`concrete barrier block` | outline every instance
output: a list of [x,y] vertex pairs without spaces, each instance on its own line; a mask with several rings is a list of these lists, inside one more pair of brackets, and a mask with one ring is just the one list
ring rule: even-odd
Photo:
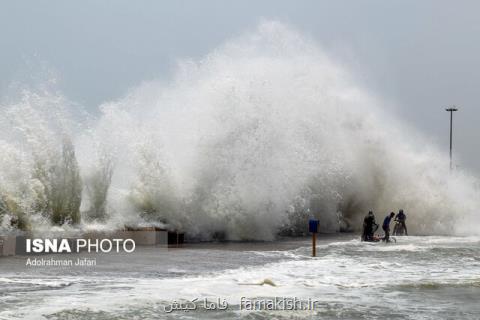
[[17,236],[16,239],[16,243],[15,254],[18,255],[26,255],[26,242],[27,236],[23,236]]
[[183,233],[173,232],[168,232],[168,245],[174,247],[178,247],[183,245],[184,241],[184,235]]
[[156,235],[156,231],[133,231],[132,234],[132,238],[138,246],[139,245],[155,245],[157,241]]
[[156,231],[156,244],[162,246],[168,246],[168,232],[166,231]]
[[15,255],[16,241],[16,236],[0,236],[0,256],[11,256]]
[[147,231],[131,231],[125,234],[129,238],[133,239],[137,245],[161,245],[168,246],[168,231],[161,231],[149,230]]

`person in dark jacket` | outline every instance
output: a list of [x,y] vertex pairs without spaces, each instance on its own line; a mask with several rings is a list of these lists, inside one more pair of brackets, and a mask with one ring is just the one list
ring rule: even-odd
[[390,214],[386,216],[383,222],[382,226],[383,232],[384,230],[385,235],[383,240],[386,242],[390,242],[390,223],[395,214],[396,213],[392,212]]
[[363,228],[362,241],[373,241],[374,230],[375,232],[374,226],[378,227],[375,220],[375,215],[374,217],[373,211],[369,211],[369,213],[365,216],[363,224]]
[[[408,236],[408,233],[406,225],[406,216],[403,210],[404,209],[400,209],[398,214],[396,215],[395,220],[396,222],[397,220],[400,225],[400,226],[404,228],[405,232],[405,235]],[[395,235],[395,232],[394,233]]]

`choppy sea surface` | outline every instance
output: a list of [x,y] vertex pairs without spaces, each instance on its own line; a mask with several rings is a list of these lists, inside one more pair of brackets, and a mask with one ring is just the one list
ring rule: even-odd
[[[108,254],[52,255],[35,256],[39,259],[72,259],[83,258],[96,259],[96,267],[28,267],[25,262],[32,256],[0,257],[0,319],[266,319],[478,319],[480,315],[480,237],[397,237],[397,243],[362,243],[356,235],[338,235],[334,236],[321,236],[317,243],[317,257],[312,259],[309,239],[303,239],[257,243],[193,244],[177,249],[166,249],[151,247],[138,247],[134,253]],[[303,310],[265,310],[246,310],[241,301],[267,301],[281,298],[316,301],[314,308]],[[206,310],[204,301],[220,301],[224,310]],[[172,305],[188,307],[169,312]]]

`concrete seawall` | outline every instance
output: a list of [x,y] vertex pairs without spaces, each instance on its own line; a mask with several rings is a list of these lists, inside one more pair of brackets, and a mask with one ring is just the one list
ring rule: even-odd
[[[58,234],[53,237],[50,236],[46,238],[67,238],[73,242],[77,239],[97,240],[106,239],[130,239],[134,240],[136,246],[156,246],[168,248],[169,247],[178,247],[184,244],[184,234],[165,230],[158,229],[153,227],[149,227],[147,228],[127,228],[124,230],[109,232],[88,232],[78,236],[70,236]],[[12,234],[10,235],[0,235],[0,257],[4,256],[23,255],[27,254],[26,249],[26,239],[39,238],[42,237],[25,234]]]

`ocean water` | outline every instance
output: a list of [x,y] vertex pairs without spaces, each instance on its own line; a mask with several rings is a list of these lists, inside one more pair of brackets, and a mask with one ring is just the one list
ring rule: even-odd
[[[310,240],[306,238],[268,242],[191,244],[179,249],[166,249],[151,247],[138,247],[133,254],[82,254],[81,257],[96,258],[96,267],[25,267],[26,257],[0,258],[0,319],[280,319],[477,319],[480,314],[480,237],[455,237],[423,236],[397,237],[397,244],[359,242],[359,237],[351,235],[320,236],[317,245],[317,257],[311,258]],[[302,301],[315,300],[315,308],[307,310],[240,310],[242,298],[250,301],[276,298],[297,299]],[[205,310],[204,299],[225,303],[226,310]],[[174,302],[190,307],[196,298],[195,310],[176,310],[167,312]],[[36,258],[77,259],[75,255],[43,255]]]

